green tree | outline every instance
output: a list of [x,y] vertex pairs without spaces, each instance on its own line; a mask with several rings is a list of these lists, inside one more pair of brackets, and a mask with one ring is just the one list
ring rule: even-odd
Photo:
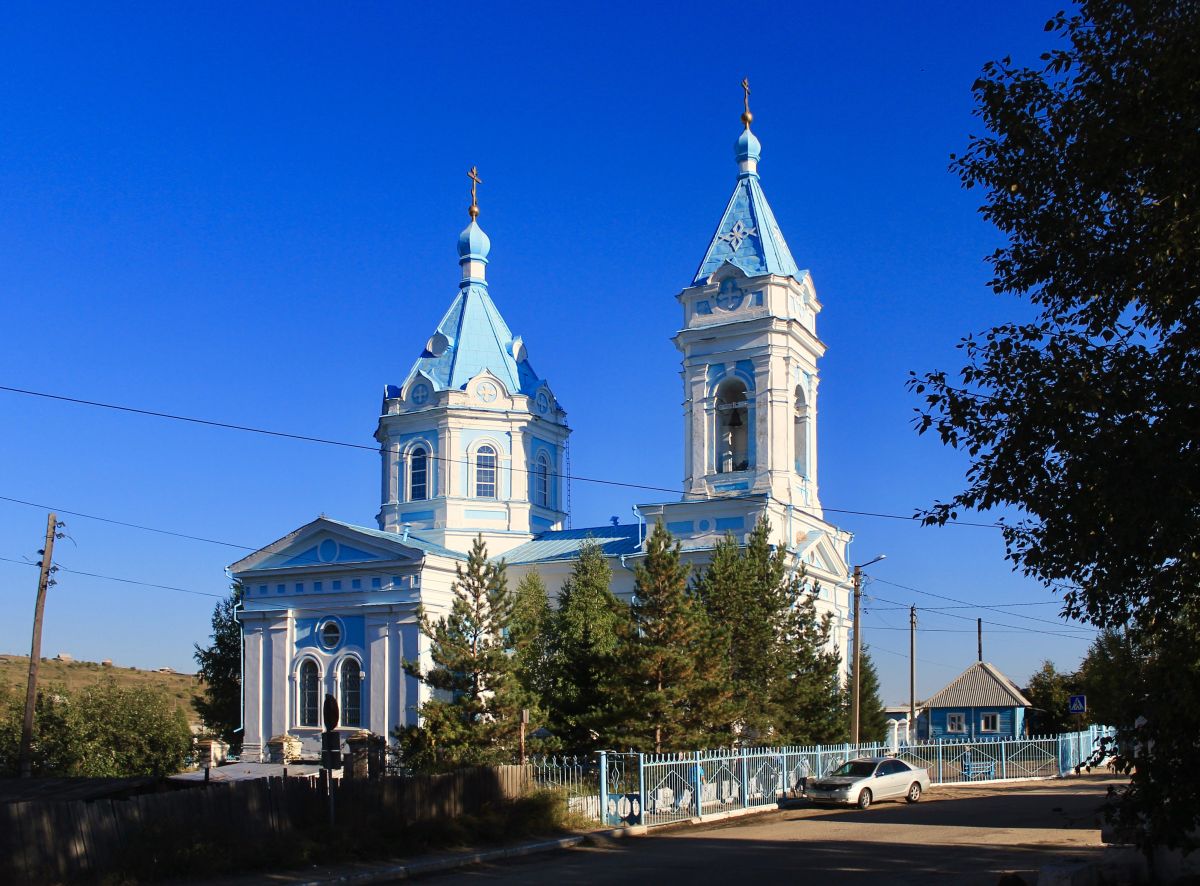
[[730,727],[744,744],[756,744],[769,739],[776,720],[774,684],[778,671],[782,623],[787,604],[784,592],[786,565],[783,551],[772,552],[769,540],[770,523],[764,518],[757,523],[744,550],[730,533],[718,542],[709,564],[696,578],[692,592],[702,602],[712,627],[712,652],[727,670],[731,692]]
[[1193,768],[1200,723],[1200,655],[1193,637],[1200,618],[1200,508],[1200,459],[1195,458],[1200,365],[1200,162],[1200,4],[1178,0],[1084,0],[1073,17],[1060,13],[1046,25],[1060,41],[1034,68],[1007,59],[986,64],[973,88],[984,129],[952,163],[966,187],[984,191],[982,213],[1006,239],[991,257],[993,291],[1029,299],[1038,315],[1029,322],[1004,324],[961,342],[966,362],[956,377],[941,371],[913,377],[909,385],[926,400],[917,426],[969,454],[966,489],[926,513],[928,522],[946,522],[961,509],[1016,508],[1022,516],[1003,524],[1007,555],[1024,573],[1064,590],[1065,613],[1107,629],[1123,627],[1162,681],[1146,700],[1142,723],[1120,745],[1133,778],[1118,811],[1132,825],[1144,820],[1145,842],[1192,847],[1200,820],[1200,780],[1177,777]]
[[1073,717],[1069,712],[1069,698],[1079,688],[1076,674],[1058,672],[1052,661],[1046,660],[1038,671],[1030,677],[1025,694],[1031,703],[1029,731],[1034,735],[1052,735],[1075,730],[1082,724],[1077,715]]
[[[864,645],[861,652],[862,672],[860,683],[859,728],[859,740],[864,743],[881,742],[887,739],[888,724],[880,694],[878,674],[871,658],[868,647]],[[854,667],[852,661],[844,695],[848,703],[852,703],[854,680]]]
[[242,600],[242,587],[235,582],[228,598],[217,603],[212,613],[212,643],[206,647],[195,644],[194,658],[199,666],[198,677],[203,686],[202,694],[195,700],[196,708],[205,726],[230,745],[234,752],[241,745],[242,701],[241,692],[242,640],[241,629],[235,615]]
[[1146,713],[1149,694],[1147,680],[1147,656],[1144,650],[1137,647],[1127,632],[1109,629],[1100,633],[1092,643],[1082,662],[1077,676],[1079,688],[1087,697],[1089,717],[1092,721],[1101,725],[1114,726],[1127,733],[1133,730],[1138,717]]
[[820,588],[809,582],[802,564],[786,582],[784,588],[785,604],[779,634],[776,671],[772,681],[772,696],[776,719],[775,726],[780,742],[792,744],[821,744],[845,740],[847,733],[845,699],[840,686],[840,656],[830,645],[832,618],[831,614],[819,615],[815,607]]
[[[109,678],[72,693],[61,687],[49,687],[39,692],[35,713],[35,733],[33,747],[33,774],[40,776],[118,777],[140,775],[166,775],[181,771],[192,746],[192,733],[184,711],[164,692],[138,687],[120,686]],[[16,775],[16,750],[20,732],[23,703],[10,694],[0,714],[0,774]]]
[[558,608],[552,620],[552,669],[555,674],[553,698],[547,699],[552,732],[561,739],[565,748],[578,753],[591,752],[597,745],[597,736],[609,733],[615,714],[612,708],[610,688],[615,677],[617,648],[624,628],[630,617],[629,609],[611,593],[611,570],[599,544],[589,540],[581,545],[572,573],[563,584],[558,597]]
[[723,664],[714,664],[712,631],[701,604],[688,593],[688,565],[682,562],[678,544],[659,520],[648,539],[646,556],[635,568],[635,592],[631,621],[619,648],[620,678],[614,688],[614,707],[621,713],[612,733],[616,744],[651,751],[682,750],[719,742],[726,736],[721,726],[728,718],[729,689],[721,680]]
[[[436,620],[421,612],[420,631],[429,642],[429,657],[434,667],[424,672],[419,661],[405,662],[405,671],[432,689],[435,694],[420,707],[420,725],[405,728],[397,734],[402,762],[411,769],[427,771],[455,769],[465,766],[510,763],[517,755],[521,708],[529,706],[530,699],[523,693],[517,678],[509,627],[513,612],[513,600],[507,586],[504,563],[490,563],[482,537],[477,537],[465,565],[457,564],[450,612]],[[541,724],[531,721],[531,731]]]
[[509,625],[509,634],[513,652],[516,678],[524,690],[539,707],[546,710],[547,700],[554,696],[553,648],[553,615],[544,581],[535,569],[526,574],[518,583],[514,596],[512,614]]

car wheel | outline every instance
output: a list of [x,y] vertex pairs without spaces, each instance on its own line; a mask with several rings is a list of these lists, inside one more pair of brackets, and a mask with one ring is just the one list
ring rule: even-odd
[[865,809],[869,807],[873,799],[871,791],[868,789],[863,789],[858,798],[857,804],[860,809]]
[[915,781],[910,787],[906,795],[906,799],[908,803],[915,803],[920,800],[922,793],[921,785]]

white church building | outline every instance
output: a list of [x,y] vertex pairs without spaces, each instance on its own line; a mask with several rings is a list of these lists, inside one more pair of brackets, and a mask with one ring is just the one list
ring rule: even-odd
[[683,487],[677,500],[636,504],[637,523],[565,530],[565,445],[571,429],[552,388],[530,365],[523,340],[510,331],[489,292],[486,276],[490,241],[479,226],[473,189],[470,222],[457,241],[462,273],[457,294],[401,385],[387,385],[375,434],[381,452],[381,506],[373,527],[320,517],[229,567],[245,594],[239,614],[244,640],[244,760],[266,759],[268,740],[286,733],[300,740],[306,755],[319,751],[322,699],[331,692],[341,703],[341,728],[389,735],[398,726],[414,723],[428,689],[403,671],[402,662],[427,657],[416,614],[419,605],[435,616],[448,610],[455,569],[480,534],[492,556],[506,561],[510,583],[537,569],[553,596],[571,570],[583,540],[594,539],[611,559],[614,592],[628,599],[633,593],[633,567],[643,555],[648,529],[661,520],[682,545],[685,559],[701,567],[724,534],[743,539],[764,513],[770,520],[774,538],[820,586],[818,610],[833,613],[833,641],[847,662],[851,582],[847,564],[849,533],[825,522],[818,494],[817,423],[818,362],[825,349],[815,330],[819,304],[810,274],[798,268],[766,199],[757,170],[761,150],[747,110],[736,146],[738,174],[734,190],[692,282],[677,295],[684,321],[673,339],[682,356],[685,409]]

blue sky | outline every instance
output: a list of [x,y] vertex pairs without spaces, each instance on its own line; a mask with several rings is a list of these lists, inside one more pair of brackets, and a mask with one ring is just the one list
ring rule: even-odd
[[[907,612],[890,606],[919,605],[918,695],[932,693],[975,659],[974,617],[985,618],[985,656],[1021,682],[1046,658],[1073,668],[1092,632],[980,609],[925,610],[948,603],[910,588],[977,603],[1041,603],[1011,612],[1054,621],[1053,597],[1009,568],[998,531],[839,514],[834,509],[907,515],[960,487],[965,459],[911,430],[915,399],[903,387],[909,370],[958,367],[960,335],[1029,314],[1026,304],[990,293],[983,258],[998,242],[946,165],[976,128],[969,87],[985,60],[1006,55],[1033,62],[1049,40],[1041,28],[1058,3],[821,5],[732,3],[562,5],[274,4],[10,4],[0,34],[0,160],[0,385],[370,444],[384,385],[401,381],[457,289],[456,237],[467,220],[469,166],[479,165],[481,222],[493,242],[488,278],[498,306],[570,413],[572,471],[580,476],[679,488],[682,468],[679,357],[670,340],[682,320],[674,295],[690,281],[735,180],[742,77],[750,77],[764,187],[799,265],[811,269],[821,302],[820,483],[829,518],[855,532],[854,561],[889,554],[872,572],[865,628],[889,702],[907,698]],[[379,503],[375,454],[205,428],[0,393],[0,495],[256,548],[321,514],[370,525]],[[192,671],[192,643],[205,640],[213,599],[61,572],[47,607],[43,653]],[[239,550],[69,516],[57,560],[73,569],[219,595]],[[0,652],[28,652],[36,570],[0,560]],[[576,481],[573,488],[574,525],[598,525],[657,495]],[[45,512],[0,499],[0,558],[35,556]]]

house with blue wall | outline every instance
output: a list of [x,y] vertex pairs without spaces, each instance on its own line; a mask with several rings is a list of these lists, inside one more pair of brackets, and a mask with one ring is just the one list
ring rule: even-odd
[[1026,735],[1027,711],[1032,705],[1013,682],[991,663],[977,662],[925,702],[923,715],[920,719],[921,737],[932,740],[977,739],[1010,739]]

